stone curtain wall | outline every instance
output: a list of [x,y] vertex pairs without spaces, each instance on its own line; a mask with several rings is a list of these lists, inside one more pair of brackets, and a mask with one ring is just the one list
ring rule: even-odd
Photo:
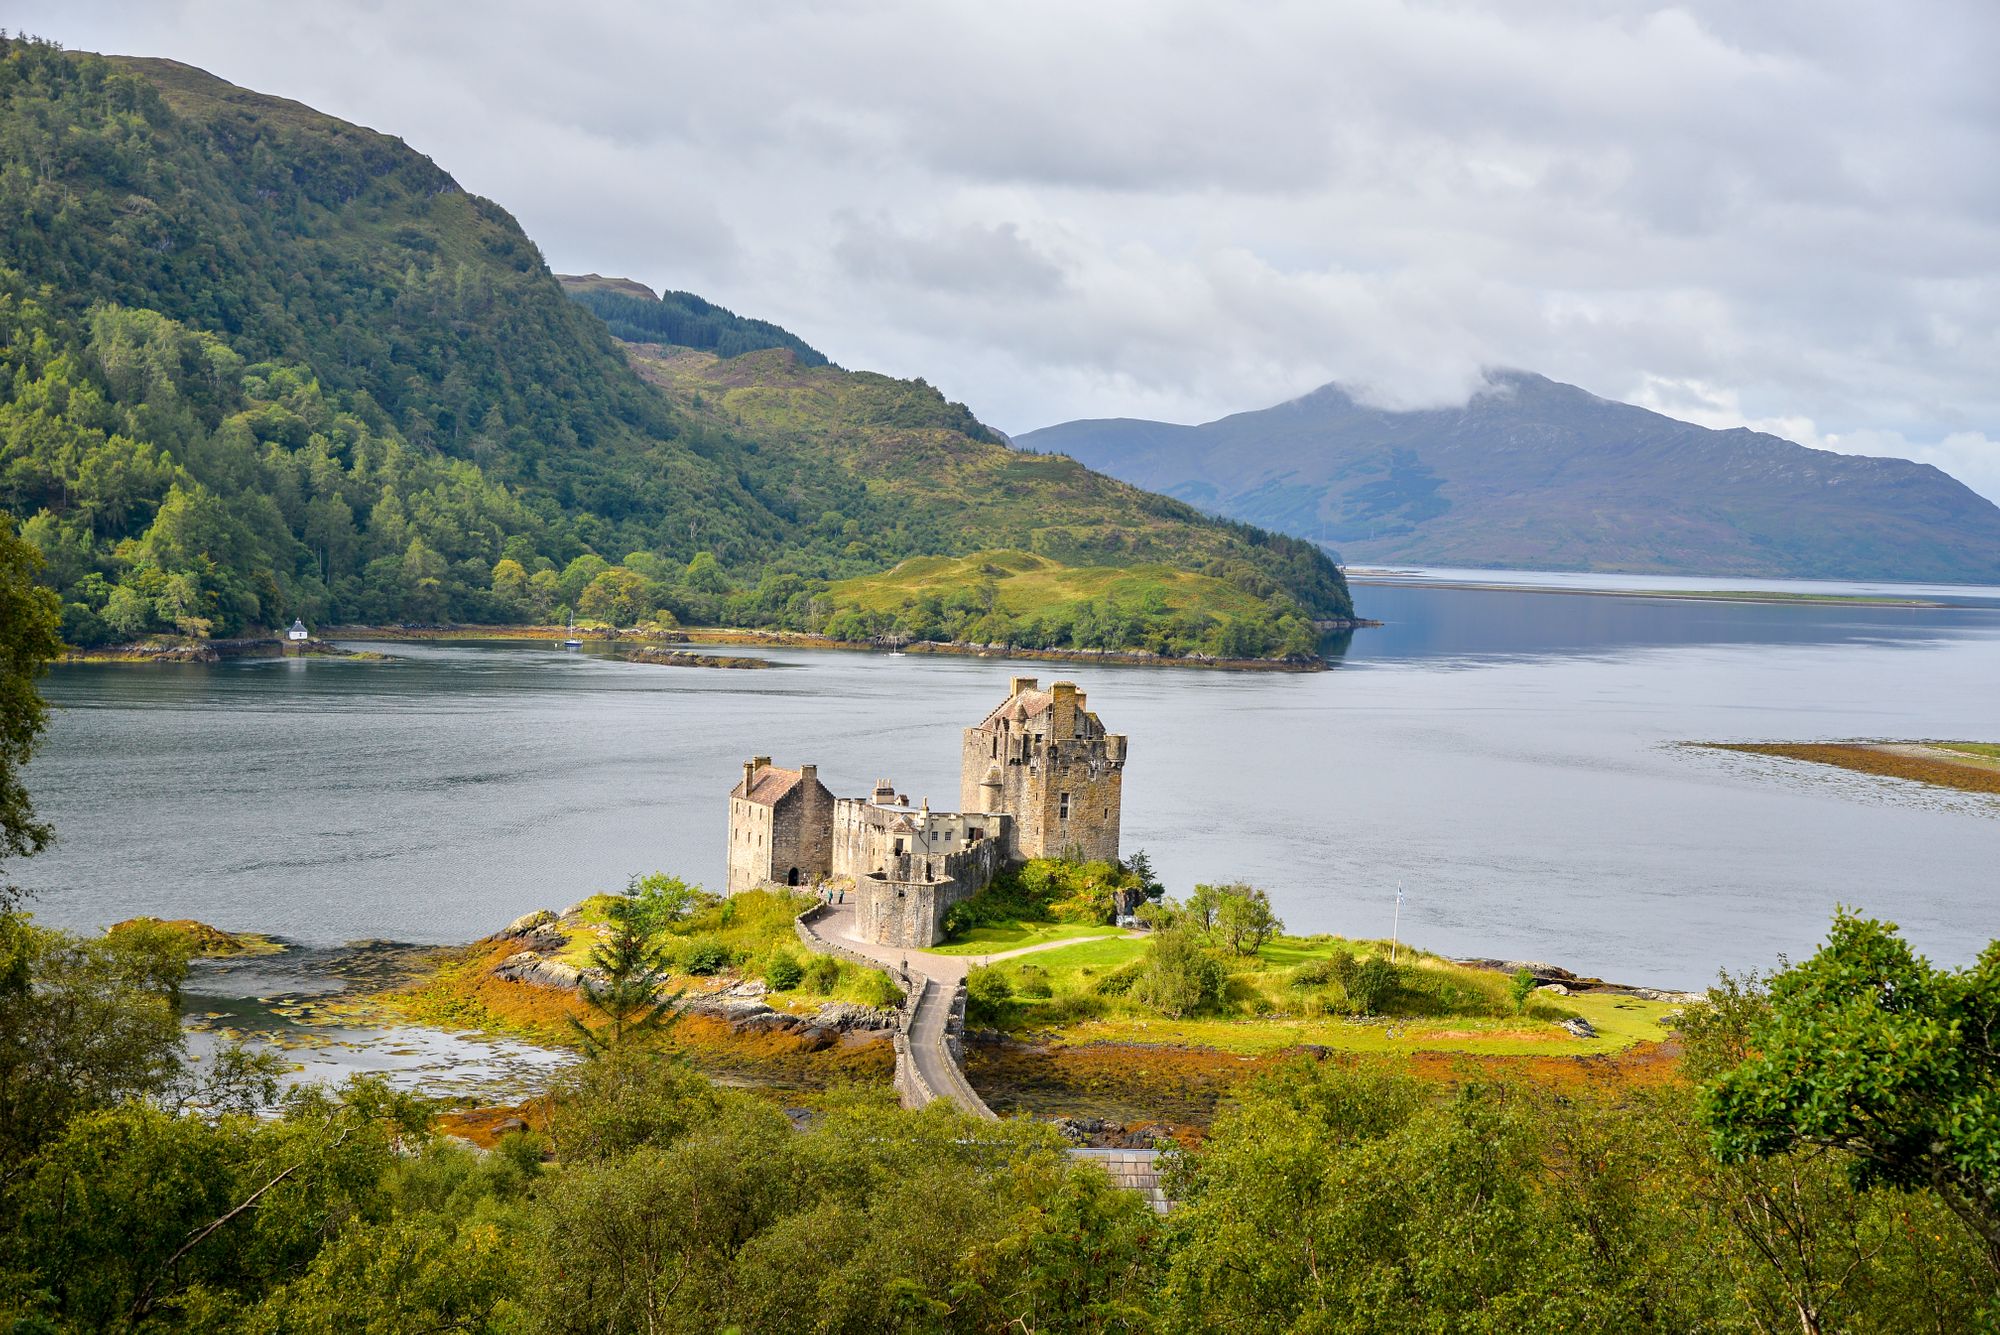
[[990,884],[1003,862],[1002,842],[990,839],[945,856],[891,858],[886,876],[861,875],[855,880],[856,916],[861,935],[878,944],[923,950],[944,941],[944,920],[949,909]]

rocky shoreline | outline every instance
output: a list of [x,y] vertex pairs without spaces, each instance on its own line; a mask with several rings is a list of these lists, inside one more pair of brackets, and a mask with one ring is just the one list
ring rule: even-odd
[[119,645],[67,650],[60,661],[67,663],[101,664],[106,663],[215,664],[227,660],[250,658],[273,658],[308,655],[374,661],[385,660],[385,654],[345,649],[321,638],[293,641],[264,636],[209,640],[161,636]]
[[[896,1029],[897,1012],[844,1001],[825,1001],[806,1014],[774,1008],[764,1000],[769,991],[760,979],[731,981],[713,990],[682,995],[676,1009],[681,1014],[717,1020],[738,1034],[785,1035],[797,1040],[801,1052],[823,1051],[848,1037],[885,1037]],[[578,906],[560,914],[544,908],[523,916],[475,945],[513,948],[489,972],[494,979],[573,993],[588,979],[594,983],[605,981],[594,969],[577,967],[559,957],[583,927]]]
[[751,670],[774,668],[776,664],[758,657],[719,655],[667,649],[653,644],[619,654],[624,661],[674,667]]
[[1475,958],[1451,959],[1454,964],[1513,976],[1524,970],[1533,976],[1537,989],[1559,996],[1598,993],[1636,997],[1642,1000],[1688,1004],[1704,1000],[1700,993],[1607,982],[1601,978],[1581,976],[1565,968],[1544,962]]
[[[806,632],[718,627],[682,627],[667,631],[648,631],[640,628],[540,626],[443,624],[388,626],[345,626],[325,628],[324,633],[359,640],[533,640],[559,641],[572,635],[588,644],[644,641],[643,651],[676,644],[740,645],[860,652],[895,652],[1034,661],[1291,673],[1307,673],[1328,670],[1328,660],[1317,656],[1248,659],[1197,655],[1173,656],[1138,650],[1035,649],[1000,644],[948,641],[845,640]],[[1359,618],[1314,623],[1320,630],[1333,631],[1378,626],[1382,623]],[[680,666],[717,666],[711,663],[675,663]]]

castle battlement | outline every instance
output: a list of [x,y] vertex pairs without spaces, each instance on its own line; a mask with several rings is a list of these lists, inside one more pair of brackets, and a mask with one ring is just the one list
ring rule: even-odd
[[1056,682],[1044,692],[1034,677],[1012,678],[1008,697],[962,738],[961,811],[932,812],[927,800],[917,809],[886,779],[878,779],[869,797],[835,798],[818,782],[814,765],[783,771],[761,756],[745,764],[743,780],[730,794],[729,894],[768,884],[815,885],[832,878],[852,882],[861,934],[881,944],[925,947],[941,941],[948,908],[983,889],[1008,862],[1062,855],[1116,861],[1127,738],[1108,733],[1073,682]]

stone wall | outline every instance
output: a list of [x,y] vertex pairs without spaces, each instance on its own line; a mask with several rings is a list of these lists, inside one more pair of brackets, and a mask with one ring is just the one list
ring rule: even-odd
[[770,854],[774,808],[731,796],[729,800],[729,847],[727,865],[726,892],[732,895],[755,887],[769,878],[771,861]]
[[982,842],[953,854],[920,858],[907,854],[892,857],[886,867],[854,878],[857,933],[872,943],[921,950],[943,942],[945,917],[950,908],[988,885],[1004,863],[1004,850],[1000,840]]

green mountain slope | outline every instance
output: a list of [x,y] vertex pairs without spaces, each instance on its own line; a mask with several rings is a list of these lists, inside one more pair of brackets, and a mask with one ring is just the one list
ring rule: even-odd
[[[831,582],[883,571],[915,555],[963,555],[989,545],[1044,550],[1055,540],[984,520],[981,496],[891,487],[922,464],[905,431],[942,432],[997,459],[1020,457],[927,386],[870,378],[859,431],[778,430],[765,415],[664,394],[636,374],[598,316],[569,298],[510,217],[398,141],[167,61],[108,59],[11,39],[0,49],[0,501],[47,556],[72,639],[85,643],[161,629],[222,633],[290,620],[540,620],[565,611],[626,621],[661,611],[688,620],[802,626],[825,617]],[[1096,478],[1092,500],[1056,503],[1071,480],[1022,477],[1014,481],[1025,510],[1044,492],[1066,528],[1133,529],[1146,559],[1213,570],[1259,601],[1253,637],[1275,650],[1304,618],[1343,615],[1347,592],[1330,566],[1302,548]],[[768,338],[774,328],[687,298],[673,307],[693,322],[678,332],[725,348],[746,329]],[[736,360],[845,378],[835,367],[796,367],[804,345]],[[1071,555],[1103,563],[1141,559],[1100,538]],[[1113,628],[1129,644],[1162,629],[1140,609]],[[579,296],[639,301],[633,289],[602,279]],[[1218,606],[1206,631],[1219,636],[1246,616]],[[1064,644],[1072,629],[1051,622],[1040,629]]]
[[1665,573],[1992,582],[2000,579],[2000,509],[1937,469],[1903,460],[1832,454],[1746,430],[1712,431],[1527,373],[1496,371],[1464,407],[1399,413],[1369,408],[1332,385],[1285,404],[1194,426],[1128,420],[1071,422],[1022,436],[1023,446],[1069,452],[1091,466],[1227,515],[1326,541],[1351,560]]

